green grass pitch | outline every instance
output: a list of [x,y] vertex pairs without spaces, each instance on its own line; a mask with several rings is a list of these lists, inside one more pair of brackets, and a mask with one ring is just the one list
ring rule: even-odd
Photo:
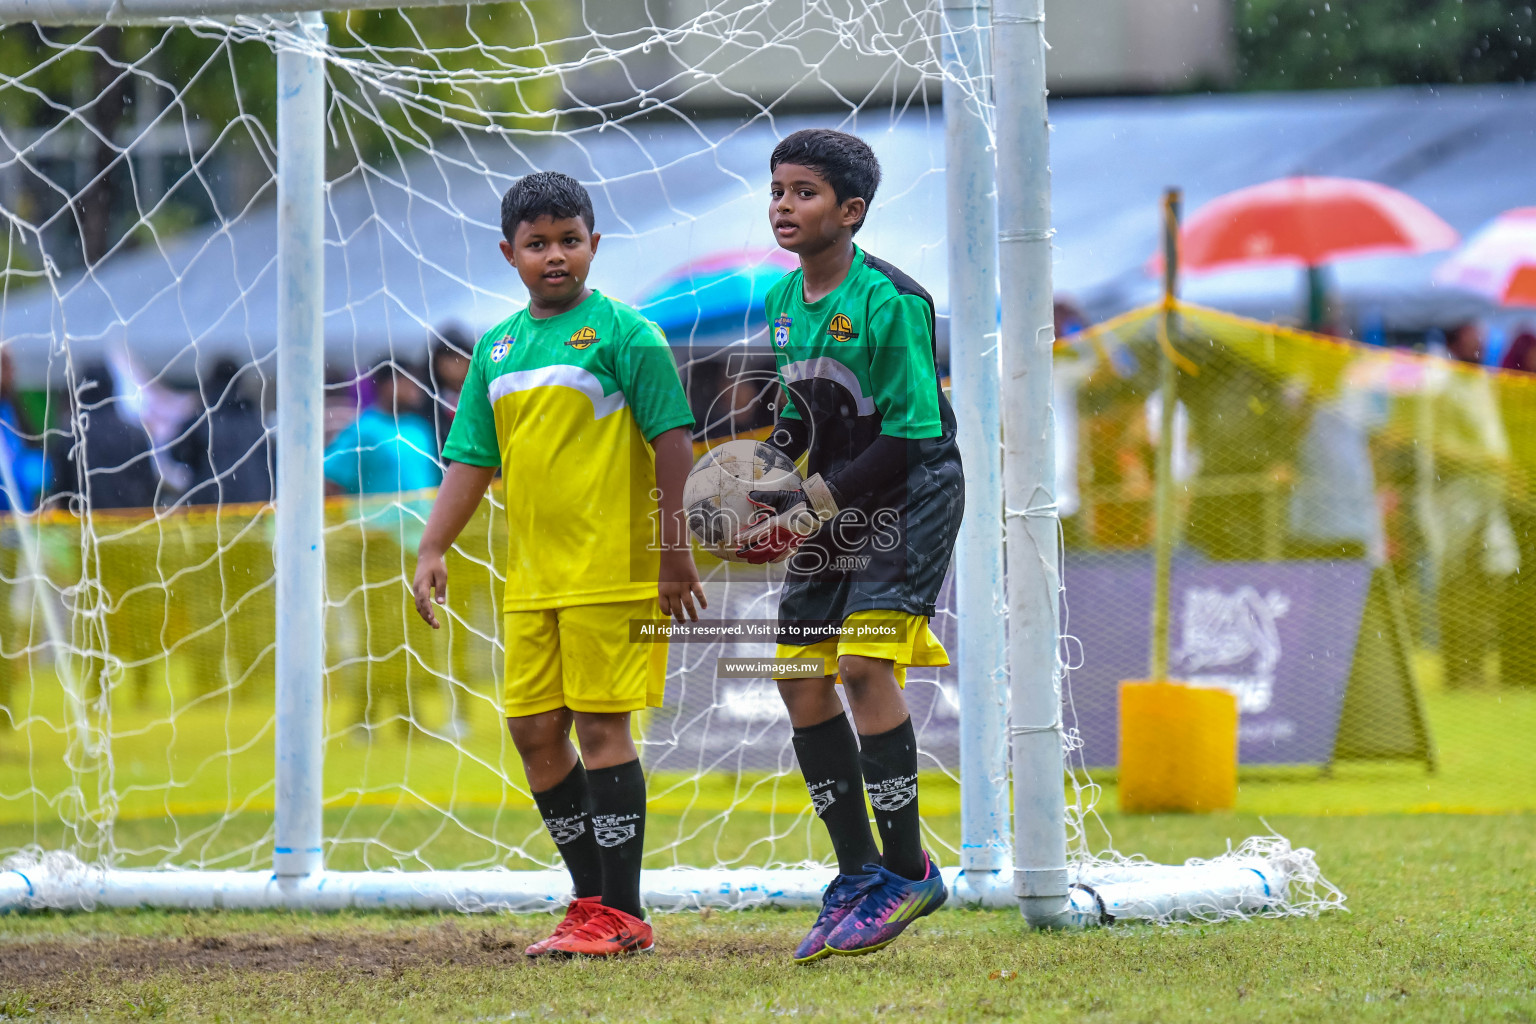
[[[946,911],[925,920],[885,953],[796,968],[787,955],[812,913],[760,911],[657,916],[658,952],[610,963],[527,963],[520,948],[552,924],[548,917],[499,916],[123,913],[14,915],[0,920],[0,1020],[329,1021],[759,1021],[779,1019],[930,1021],[1006,1020],[1124,1022],[1235,1021],[1536,1021],[1536,895],[1536,815],[1387,815],[1270,819],[1278,830],[1320,851],[1327,874],[1349,894],[1349,911],[1310,920],[1264,920],[1208,926],[1122,926],[1086,933],[1031,934],[1012,912]],[[1107,819],[1120,846],[1175,859],[1263,829],[1257,818],[1240,815]]]
[[[751,911],[657,916],[658,952],[618,963],[526,963],[520,949],[553,925],[549,917],[126,912],[0,916],[0,1020],[260,1021],[765,1020],[1295,1021],[1536,1021],[1536,797],[1529,737],[1536,728],[1536,693],[1506,690],[1448,694],[1431,685],[1425,696],[1441,768],[1389,764],[1244,774],[1235,813],[1200,816],[1119,816],[1112,781],[1098,803],[1115,848],[1168,863],[1211,854],[1270,828],[1315,851],[1325,875],[1348,895],[1347,910],[1315,918],[1159,928],[1132,925],[1078,934],[1032,934],[1013,912],[947,911],[925,920],[885,953],[797,968],[787,959],[811,912]],[[370,742],[335,718],[327,751],[329,867],[344,869],[505,864],[521,868],[554,856],[527,799],[500,786],[500,772],[517,782],[514,756],[484,714],[463,750],[385,728]],[[170,714],[180,684],[113,711],[113,776],[121,801],[112,837],[125,865],[171,863],[260,868],[270,863],[270,705],[213,698]],[[653,778],[647,864],[792,861],[829,854],[793,769],[783,776]],[[90,834],[60,825],[62,805],[41,795],[70,791],[89,809],[97,777],[70,773],[51,686],[38,685],[18,704],[34,714],[21,730],[0,736],[0,848],[68,846]],[[937,773],[924,779],[924,813],[934,845],[951,850],[958,839],[958,789]],[[420,721],[431,727],[441,709],[420,703]],[[1088,841],[1097,850],[1110,842],[1094,822]]]

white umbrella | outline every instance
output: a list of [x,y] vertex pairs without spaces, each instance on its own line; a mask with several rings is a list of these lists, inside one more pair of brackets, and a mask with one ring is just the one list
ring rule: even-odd
[[1536,306],[1536,206],[1510,210],[1500,215],[1479,231],[1456,253],[1439,265],[1434,274],[1435,284],[1457,287],[1478,293],[1504,306]]

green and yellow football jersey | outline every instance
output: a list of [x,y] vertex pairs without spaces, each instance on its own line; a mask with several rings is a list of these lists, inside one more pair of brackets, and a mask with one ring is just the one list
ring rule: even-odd
[[629,307],[595,291],[580,305],[558,316],[539,319],[522,310],[487,333],[477,342],[443,458],[502,470],[509,533],[504,611],[517,611],[638,599],[655,593],[659,572],[654,456],[648,442],[668,429],[693,426],[693,419],[669,346],[658,328]]

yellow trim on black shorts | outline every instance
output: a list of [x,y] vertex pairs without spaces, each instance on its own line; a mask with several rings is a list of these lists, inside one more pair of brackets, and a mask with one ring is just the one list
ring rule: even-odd
[[947,652],[932,630],[927,617],[894,610],[872,609],[851,613],[842,624],[849,629],[861,625],[896,624],[905,628],[897,630],[901,640],[866,640],[851,636],[832,638],[808,645],[798,646],[781,644],[777,646],[775,658],[822,658],[830,676],[836,673],[837,659],[846,654],[894,662],[897,683],[905,688],[907,667],[947,666],[951,663]]

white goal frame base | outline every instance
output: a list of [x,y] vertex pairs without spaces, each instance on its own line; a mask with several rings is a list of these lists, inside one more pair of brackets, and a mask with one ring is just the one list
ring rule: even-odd
[[[569,876],[563,871],[318,872],[304,877],[280,877],[271,872],[130,870],[57,865],[45,861],[0,871],[0,913],[30,910],[81,910],[121,908],[341,911],[354,908],[449,912],[549,912],[569,901]],[[1259,914],[1285,907],[1293,865],[1290,858],[1242,858],[1205,865],[1093,864],[1074,871],[1071,893],[1055,927],[1082,928],[1125,921],[1211,920]],[[832,868],[818,866],[775,869],[715,869],[669,868],[642,872],[642,898],[646,906],[660,912],[753,907],[808,908],[818,907]],[[1012,872],[964,872],[956,866],[942,872],[951,893],[950,907],[1018,907]]]

